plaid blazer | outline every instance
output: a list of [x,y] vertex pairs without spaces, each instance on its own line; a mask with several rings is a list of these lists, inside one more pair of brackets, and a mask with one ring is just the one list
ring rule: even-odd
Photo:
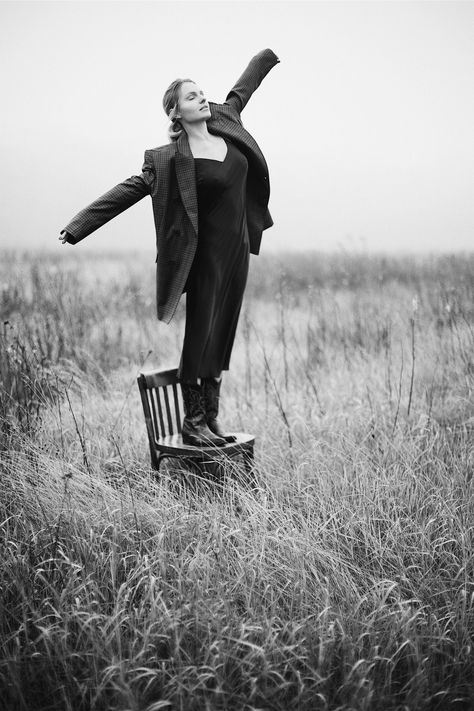
[[[172,319],[186,283],[196,250],[198,238],[198,210],[194,161],[186,134],[184,130],[177,141],[146,151],[141,174],[130,177],[110,190],[76,215],[64,229],[70,236],[68,242],[76,244],[104,224],[146,196],[151,194],[157,242],[156,275],[157,314],[159,319],[168,322]],[[254,57],[227,96],[223,104],[209,102],[211,116],[206,124],[210,133],[229,139],[245,154],[248,164],[246,206],[250,251],[255,254],[259,253],[262,231],[273,224],[268,208],[270,190],[268,168],[264,157],[256,142],[243,126],[240,115],[252,94],[270,70],[279,60],[271,49],[265,49]]]

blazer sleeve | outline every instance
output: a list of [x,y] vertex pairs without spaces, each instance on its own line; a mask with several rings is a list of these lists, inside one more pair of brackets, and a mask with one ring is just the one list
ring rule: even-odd
[[151,192],[152,185],[155,177],[152,159],[149,151],[145,151],[145,156],[141,174],[132,176],[117,185],[97,199],[77,214],[62,231],[69,234],[68,243],[76,244],[90,234],[139,201]]
[[246,69],[239,78],[228,94],[224,103],[236,110],[239,115],[246,105],[254,91],[258,88],[262,81],[269,72],[280,60],[271,49],[264,49],[252,58]]

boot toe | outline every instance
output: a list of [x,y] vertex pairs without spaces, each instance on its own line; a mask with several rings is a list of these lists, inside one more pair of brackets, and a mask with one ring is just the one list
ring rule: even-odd
[[211,432],[215,435],[223,439],[228,443],[236,442],[236,437],[230,433],[226,433],[220,425],[217,419],[212,419],[207,423]]
[[183,422],[182,439],[184,444],[201,447],[222,446],[226,443],[225,439],[215,435],[207,426],[201,426],[197,427],[187,426],[187,422]]

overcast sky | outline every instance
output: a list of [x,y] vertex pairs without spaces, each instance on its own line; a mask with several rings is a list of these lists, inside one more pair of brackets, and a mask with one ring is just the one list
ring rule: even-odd
[[271,2],[39,2],[0,2],[0,61],[2,103],[0,140],[2,161],[0,238],[2,246],[31,246],[67,249],[154,248],[154,230],[150,197],[130,209],[75,247],[61,247],[57,239],[60,230],[80,209],[120,181],[141,171],[144,149],[167,143],[167,120],[161,107],[163,91],[176,76],[190,76],[203,88],[210,100],[221,102],[254,53],[270,46],[281,59],[252,97],[241,118],[261,146],[270,168],[272,214],[276,225],[264,234],[263,249],[340,249],[436,251],[470,249],[474,246],[474,2],[376,2]]

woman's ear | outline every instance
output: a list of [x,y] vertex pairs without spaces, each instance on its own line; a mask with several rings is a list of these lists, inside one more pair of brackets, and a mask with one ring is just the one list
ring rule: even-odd
[[179,114],[179,105],[177,102],[173,108],[173,112],[174,118],[173,120],[177,120],[181,118]]

